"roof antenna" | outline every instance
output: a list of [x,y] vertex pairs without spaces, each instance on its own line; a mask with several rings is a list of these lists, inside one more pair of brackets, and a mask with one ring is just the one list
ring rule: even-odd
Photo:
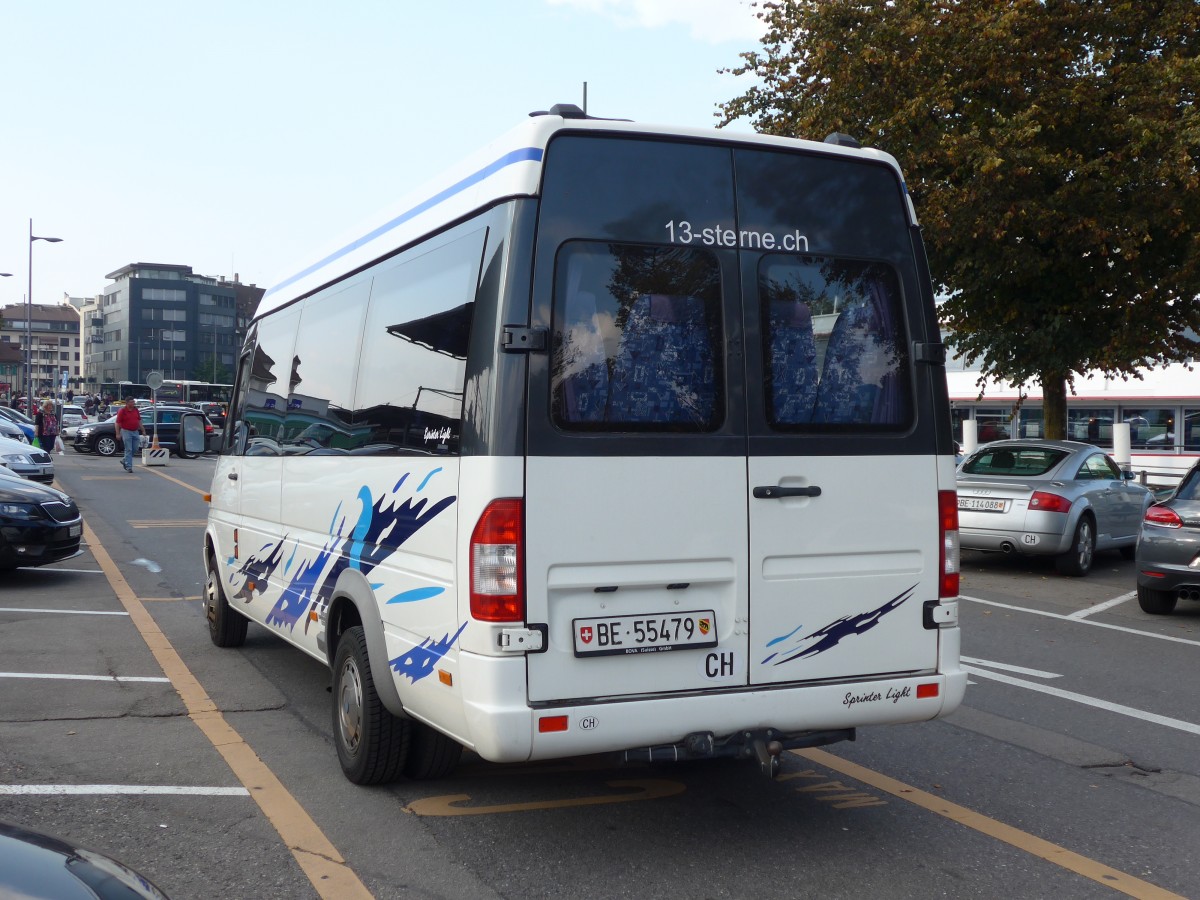
[[582,105],[584,113],[586,117],[587,111],[587,83],[585,80],[583,83],[583,103]]

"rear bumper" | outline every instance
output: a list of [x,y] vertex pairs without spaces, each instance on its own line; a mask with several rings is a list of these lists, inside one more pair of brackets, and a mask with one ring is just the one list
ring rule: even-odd
[[[694,732],[710,732],[719,738],[743,731],[759,732],[770,729],[781,733],[828,732],[868,726],[926,721],[950,713],[959,706],[965,692],[967,673],[959,668],[925,676],[877,678],[831,684],[709,691],[704,693],[530,708],[526,703],[511,700],[525,697],[525,661],[521,658],[503,659],[464,653],[459,658],[464,685],[486,685],[487,697],[469,693],[464,698],[468,735],[456,736],[486,760],[505,762],[550,759],[675,744]],[[565,730],[540,732],[539,719],[565,716]],[[935,684],[936,696],[924,696]]]

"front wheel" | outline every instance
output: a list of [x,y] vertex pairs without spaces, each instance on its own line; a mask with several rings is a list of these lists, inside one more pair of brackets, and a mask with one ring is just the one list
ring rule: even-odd
[[1096,539],[1093,520],[1085,514],[1077,524],[1070,550],[1055,558],[1057,569],[1062,574],[1074,577],[1081,577],[1087,575],[1092,566],[1095,550]]
[[367,652],[365,633],[360,625],[345,630],[339,641],[333,667],[332,726],[334,741],[344,774],[353,783],[363,785],[384,783],[396,780],[400,775],[407,758],[412,722],[395,717],[383,705],[375,689]]
[[219,570],[211,553],[207,557],[205,591],[204,595],[205,611],[211,639],[216,646],[225,648],[241,646],[246,641],[248,619],[232,608],[227,599],[220,581]]
[[118,444],[114,437],[105,435],[98,438],[94,445],[94,449],[97,454],[101,456],[108,457],[115,455],[118,451]]
[[1172,613],[1176,607],[1177,597],[1176,593],[1157,590],[1139,585],[1137,589],[1137,595],[1140,608],[1145,612],[1152,615],[1164,615]]

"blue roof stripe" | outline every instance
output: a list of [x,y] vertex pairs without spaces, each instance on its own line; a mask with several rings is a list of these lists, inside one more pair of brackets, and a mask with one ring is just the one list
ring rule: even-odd
[[375,229],[358,239],[269,289],[264,296],[268,296],[316,272],[327,265],[350,253],[380,236],[494,174],[510,165],[526,161],[541,162],[544,150],[537,147],[526,147],[509,152],[493,162]]

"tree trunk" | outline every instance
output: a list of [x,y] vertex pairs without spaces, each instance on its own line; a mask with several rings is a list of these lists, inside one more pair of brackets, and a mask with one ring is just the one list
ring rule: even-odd
[[1042,387],[1044,432],[1047,439],[1065,439],[1067,435],[1067,381],[1065,373],[1057,372],[1043,372],[1040,379]]

